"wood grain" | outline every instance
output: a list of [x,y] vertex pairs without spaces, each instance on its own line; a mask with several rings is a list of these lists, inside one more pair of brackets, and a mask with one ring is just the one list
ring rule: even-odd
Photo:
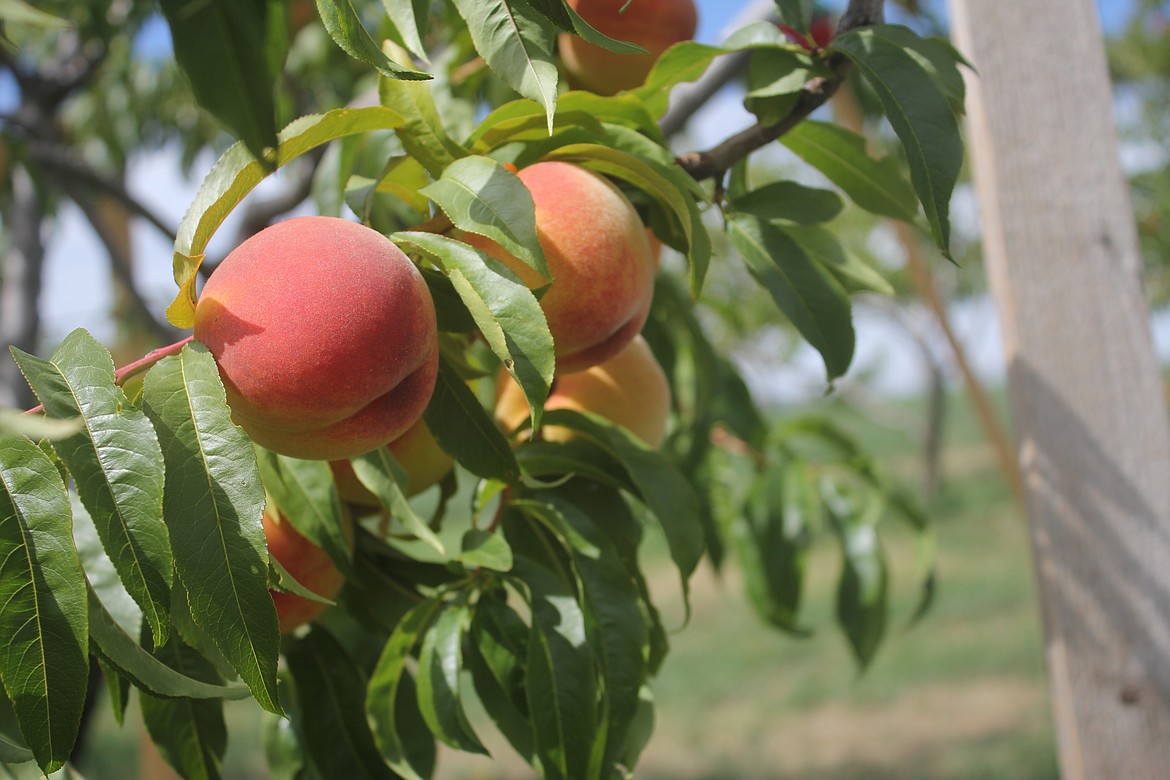
[[1020,464],[1023,474],[1045,627],[1047,655],[1062,771],[1065,778],[1170,778],[1170,427],[1140,279],[1140,261],[1127,187],[1118,163],[1118,145],[1100,27],[1093,0],[950,0],[958,45],[977,69],[969,105],[970,140],[983,223],[989,275],[1003,327]]

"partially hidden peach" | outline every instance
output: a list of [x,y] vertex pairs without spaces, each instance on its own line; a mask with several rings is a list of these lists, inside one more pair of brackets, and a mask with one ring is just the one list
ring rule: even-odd
[[433,300],[418,269],[393,243],[372,229],[336,217],[299,217],[275,224],[241,243],[212,273],[197,300],[194,337],[207,346],[217,363],[234,421],[256,442],[276,452],[298,458],[327,460],[351,457],[376,448],[396,438],[419,419],[433,392],[438,366],[437,330]]
[[[454,459],[440,447],[424,421],[420,419],[403,434],[387,445],[392,454],[405,471],[409,480],[403,491],[409,496],[414,495],[440,482],[453,469]],[[342,501],[366,507],[380,507],[379,501],[357,478],[349,460],[335,460],[330,462],[339,496]]]
[[647,54],[619,54],[587,42],[578,36],[562,33],[558,39],[559,53],[572,86],[603,95],[610,95],[642,85],[659,56],[673,44],[694,38],[699,18],[694,0],[632,0],[627,7],[628,0],[570,0],[570,4],[584,20],[600,32],[614,39],[638,44],[647,50]]
[[[655,263],[643,224],[631,203],[613,183],[582,167],[559,161],[545,161],[520,170],[518,176],[533,195],[538,240],[544,252],[552,279],[540,302],[553,337],[557,373],[575,372],[599,363],[618,353],[641,330],[648,314],[653,294]],[[540,275],[492,241],[476,234],[463,234],[462,239],[487,252],[509,266],[533,290],[548,283]]]
[[[345,579],[328,554],[296,530],[280,512],[266,508],[262,518],[269,553],[302,586],[326,599],[335,600],[342,590]],[[271,591],[275,604],[281,633],[288,633],[318,617],[327,609],[328,605],[289,593]],[[353,541],[353,524],[348,514],[343,514],[343,531],[352,549]]]
[[[664,438],[671,405],[671,398],[668,380],[645,340],[639,335],[617,355],[605,362],[584,371],[557,377],[544,407],[546,411],[561,409],[592,412],[626,428],[652,449],[659,447]],[[518,385],[505,373],[501,373],[495,413],[497,419],[506,431],[512,431],[529,416],[527,403]],[[577,435],[573,430],[556,426],[542,426],[541,438],[551,441],[566,441]]]

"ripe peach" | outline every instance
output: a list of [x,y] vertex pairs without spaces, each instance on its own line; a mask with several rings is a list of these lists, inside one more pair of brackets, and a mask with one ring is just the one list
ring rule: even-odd
[[[410,497],[440,482],[452,470],[454,463],[453,458],[441,449],[424,421],[420,419],[403,434],[387,445],[394,457],[406,472],[409,479],[404,491]],[[368,507],[380,506],[377,498],[357,479],[349,460],[335,460],[330,462],[339,495],[342,501]]]
[[351,457],[376,448],[399,436],[421,416],[433,391],[438,365],[437,329],[433,302],[422,276],[410,260],[384,236],[362,225],[331,217],[298,217],[270,226],[235,248],[210,276],[197,302],[194,335],[215,356],[234,420],[258,443],[276,452],[298,458],[327,460]]
[[698,17],[694,0],[634,0],[621,12],[628,0],[570,0],[570,4],[584,20],[596,29],[614,39],[635,43],[646,49],[647,54],[619,54],[587,42],[579,37],[563,33],[557,38],[560,54],[571,85],[602,95],[610,95],[640,86],[661,54],[673,44],[693,38],[697,28]]
[[[518,175],[533,195],[537,234],[553,279],[540,301],[554,340],[557,372],[565,373],[584,369],[614,356],[641,330],[649,311],[653,291],[655,264],[643,225],[630,201],[610,182],[585,168],[565,162],[545,161],[520,170]],[[462,239],[506,263],[533,290],[548,283],[538,273],[507,253],[495,242],[474,234],[465,234]]]
[[[664,372],[644,339],[640,335],[613,358],[587,370],[557,377],[549,397],[544,406],[545,410],[566,409],[592,412],[625,427],[650,447],[657,448],[662,444],[671,405],[670,388]],[[528,417],[528,407],[520,388],[506,373],[501,373],[495,413],[497,419],[506,431],[512,431]],[[565,441],[576,435],[574,431],[554,426],[545,426],[540,430],[544,440]]]
[[[344,584],[344,577],[326,552],[299,533],[280,512],[266,508],[262,517],[263,526],[270,555],[301,585],[322,597],[333,600],[339,595]],[[281,633],[286,634],[315,619],[329,606],[289,593],[272,591]],[[343,514],[343,531],[352,548],[353,542],[353,522],[347,514]]]

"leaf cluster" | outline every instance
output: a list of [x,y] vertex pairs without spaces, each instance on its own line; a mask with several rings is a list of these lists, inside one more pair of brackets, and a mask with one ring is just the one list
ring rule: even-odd
[[[72,333],[47,360],[15,350],[16,361],[45,409],[45,419],[0,416],[0,588],[9,643],[0,654],[0,677],[13,712],[0,719],[4,762],[34,760],[47,773],[67,762],[80,727],[91,656],[98,658],[119,714],[133,688],[162,754],[186,777],[218,777],[227,737],[220,700],[249,696],[273,717],[267,732],[269,763],[285,777],[432,777],[438,744],[485,753],[484,729],[493,728],[547,779],[628,777],[652,729],[652,677],[668,653],[667,629],[647,585],[646,534],[662,536],[685,604],[691,575],[704,559],[719,567],[731,558],[745,571],[748,596],[764,621],[797,635],[808,631],[800,611],[810,546],[822,531],[839,540],[838,619],[860,665],[870,662],[886,631],[888,575],[877,528],[887,516],[907,520],[922,540],[924,605],[931,589],[929,523],[856,443],[826,420],[809,418],[774,426],[757,407],[738,367],[715,347],[703,321],[707,279],[737,261],[784,319],[822,355],[829,382],[846,373],[854,351],[851,294],[889,288],[878,272],[845,249],[831,227],[847,203],[878,215],[926,223],[944,254],[949,240],[947,208],[961,156],[955,113],[963,99],[952,50],[897,26],[845,31],[828,50],[808,52],[767,24],[745,28],[720,47],[684,42],[665,52],[641,88],[612,97],[562,91],[554,58],[555,34],[570,31],[619,52],[632,47],[591,30],[563,1],[386,1],[377,14],[349,0],[316,0],[322,27],[338,48],[376,78],[377,104],[302,114],[279,130],[276,85],[290,52],[281,2],[162,2],[179,64],[201,105],[240,138],[210,170],[176,233],[172,268],[179,291],[166,316],[177,327],[191,326],[209,241],[259,183],[295,159],[322,152],[313,191],[322,213],[350,212],[401,246],[420,267],[436,302],[441,346],[440,372],[424,421],[459,468],[431,493],[408,499],[400,466],[386,448],[353,459],[354,472],[381,505],[360,515],[353,553],[340,532],[343,508],[327,465],[265,452],[233,424],[213,358],[196,342],[155,363],[134,392],[119,386],[109,353],[82,330]],[[531,197],[515,170],[549,159],[582,165],[619,185],[685,272],[660,274],[645,334],[673,386],[674,414],[667,445],[651,451],[624,429],[593,414],[543,410],[556,376],[553,343],[536,292],[490,255],[459,239],[469,233],[490,238],[551,283]],[[751,51],[747,105],[764,126],[782,120],[815,80],[843,78],[846,60],[877,91],[906,159],[872,157],[861,137],[820,120],[800,123],[781,140],[835,189],[782,180],[753,187],[745,155],[728,161],[729,179],[712,189],[680,165],[658,125],[674,85],[699,77],[717,57]],[[281,639],[270,590],[312,595],[268,556],[260,518],[266,505],[278,508],[347,575],[338,606],[308,630]],[[531,437],[509,438],[489,412],[500,368],[517,381],[529,403]],[[545,425],[569,428],[577,437],[562,444],[541,439]],[[488,76],[507,86],[507,99],[484,106]],[[735,254],[720,257],[712,233],[718,220]],[[490,723],[468,716],[470,698],[481,701]],[[467,72],[471,51],[484,63]]]

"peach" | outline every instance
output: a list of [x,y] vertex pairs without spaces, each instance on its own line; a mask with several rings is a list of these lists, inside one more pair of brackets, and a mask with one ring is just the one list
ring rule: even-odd
[[[394,457],[406,472],[409,479],[404,491],[410,497],[442,481],[454,466],[454,459],[441,449],[424,421],[420,419],[405,432],[387,445]],[[358,480],[348,460],[335,460],[330,462],[339,495],[343,501],[365,507],[380,507],[378,499]]]
[[[645,340],[639,335],[620,352],[608,361],[584,371],[557,377],[544,407],[546,411],[561,409],[592,412],[625,427],[649,447],[656,448],[662,444],[671,407],[671,398],[668,380]],[[506,431],[512,431],[528,417],[528,407],[520,387],[502,371],[494,415]],[[573,431],[555,426],[546,426],[541,429],[542,439],[553,441],[566,441],[578,435]]]
[[256,442],[276,452],[297,458],[329,460],[351,457],[376,448],[402,435],[421,415],[433,391],[438,365],[437,330],[433,300],[418,269],[393,243],[372,229],[335,217],[300,217],[274,224],[241,244],[212,272],[196,304],[194,335],[216,359],[234,421]]
[[[553,279],[540,301],[553,337],[558,374],[582,370],[614,356],[641,330],[650,309],[656,265],[641,221],[631,202],[608,180],[580,166],[558,161],[545,161],[520,170],[518,176],[533,194],[537,235]],[[486,251],[513,269],[530,288],[537,289],[549,282],[488,238],[464,233],[463,240]]]
[[[334,600],[340,593],[344,584],[344,577],[327,553],[296,530],[280,512],[265,508],[262,520],[269,553],[300,585],[326,599]],[[328,605],[289,593],[272,591],[281,633],[286,634],[315,619],[327,609]],[[347,514],[343,514],[343,531],[352,549],[353,541],[353,522]]]
[[587,42],[578,36],[562,33],[558,38],[559,52],[571,85],[602,95],[610,95],[640,86],[661,54],[673,44],[693,38],[697,29],[698,17],[694,0],[634,0],[621,12],[628,0],[570,0],[570,4],[584,20],[600,32],[614,39],[635,43],[646,49],[647,54],[619,54]]

